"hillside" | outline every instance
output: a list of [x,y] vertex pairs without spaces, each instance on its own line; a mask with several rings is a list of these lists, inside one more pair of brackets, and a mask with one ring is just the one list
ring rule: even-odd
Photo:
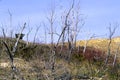
[[[93,47],[98,49],[103,50],[106,52],[107,52],[109,40],[104,38],[102,39],[93,39],[89,40],[87,46]],[[111,45],[111,49],[114,53],[118,47],[119,45],[120,47],[120,37],[116,37],[112,39]],[[82,41],[77,41],[77,46],[80,46],[78,45],[83,46],[84,46],[86,41],[84,40],[80,40]]]
[[[86,49],[86,50],[85,54],[82,53],[84,44],[84,41],[79,41],[78,40],[77,45],[80,45],[79,50],[78,47],[73,49],[69,58],[69,52],[70,52],[67,46],[59,46],[55,48],[55,51],[51,49],[51,45],[44,44],[32,43],[27,44],[27,42],[22,40],[19,41],[18,45],[17,50],[14,57],[13,63],[16,68],[14,72],[11,67],[11,64],[9,56],[7,53],[7,52],[6,48],[2,42],[4,40],[7,44],[10,50],[12,51],[12,49],[16,41],[16,39],[6,38],[0,38],[1,43],[0,44],[0,80],[44,80],[116,80],[120,78],[120,67],[119,62],[117,57],[116,62],[116,63],[113,67],[113,64],[114,56],[112,55],[109,60],[109,63],[106,65],[104,65],[104,60],[105,62],[106,54],[103,52],[107,50],[108,40],[106,39],[100,39],[90,40]],[[117,46],[117,43],[119,39],[113,39],[112,44],[112,50],[116,50]]]

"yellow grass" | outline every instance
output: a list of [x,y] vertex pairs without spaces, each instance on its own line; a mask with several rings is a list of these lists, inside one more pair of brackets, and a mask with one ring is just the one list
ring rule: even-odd
[[[90,41],[89,39],[87,46],[93,47],[101,50],[107,51],[108,47],[109,39],[91,39]],[[120,43],[120,38],[113,38],[112,41],[111,45],[111,49],[114,53],[118,47]],[[77,41],[77,46],[84,46],[85,44],[85,40],[81,40],[83,41]]]

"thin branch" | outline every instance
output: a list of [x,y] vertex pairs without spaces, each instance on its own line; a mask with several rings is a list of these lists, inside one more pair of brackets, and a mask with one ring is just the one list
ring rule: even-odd
[[7,50],[7,53],[9,56],[11,63],[13,63],[13,55],[12,55],[8,46],[9,45],[5,44],[7,43],[2,40],[2,42],[5,46]]
[[22,33],[26,26],[26,24],[25,22],[23,27],[24,28],[22,28],[20,33],[14,46],[12,52],[13,52],[13,56],[16,51],[18,44],[19,41]]
[[35,40],[40,27],[39,25],[36,29],[36,30],[33,43],[35,43]]
[[68,18],[70,14],[72,9],[73,9],[74,5],[74,0],[73,1],[72,5],[65,17],[65,26],[62,31],[58,39],[56,46],[58,46],[60,40],[65,31],[68,26]]
[[105,62],[105,66],[108,62],[108,59],[111,53],[111,49],[112,37],[115,33],[116,30],[119,25],[117,23],[112,30],[111,25],[110,23],[108,30],[109,28],[109,41],[108,45],[107,56]]
[[54,32],[53,27],[53,25],[55,21],[55,16],[54,18],[55,14],[55,8],[53,7],[52,6],[51,11],[50,17],[47,17],[48,20],[50,24],[50,28],[51,38],[51,45],[53,49],[54,36],[53,33]]
[[119,44],[114,57],[113,66],[114,67],[116,62],[117,56],[117,55],[119,52],[119,50],[120,44]]
[[2,26],[1,30],[2,28],[3,37],[6,38],[6,36],[4,28]]

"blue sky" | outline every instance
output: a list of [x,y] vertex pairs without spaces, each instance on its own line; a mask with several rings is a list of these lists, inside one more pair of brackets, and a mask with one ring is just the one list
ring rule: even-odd
[[[120,12],[119,10],[120,8],[120,4],[119,6],[120,1],[118,0],[113,0],[115,1],[111,0],[81,0],[81,9],[83,13],[83,14],[87,16],[86,22],[86,26],[87,30],[88,28],[93,32],[97,34],[102,34],[107,33],[107,28],[109,25],[109,23],[113,24],[113,25],[117,23],[119,24],[120,20],[120,14],[119,16]],[[118,31],[116,31],[116,36],[119,35]],[[116,29],[119,30],[119,29],[120,28]]]
[[[34,36],[35,32],[37,26],[40,26],[41,23],[44,22],[47,24],[47,22],[49,27],[49,24],[47,20],[47,15],[48,17],[50,12],[51,6],[51,5],[55,5],[56,17],[59,18],[63,10],[67,10],[70,5],[70,4],[72,0],[1,0],[0,3],[0,27],[4,27],[7,33],[8,37],[10,33],[10,30],[15,30],[12,32],[17,33],[18,33],[20,29],[20,25],[21,27],[25,22],[30,25],[29,26],[29,28],[27,24],[27,28],[24,31],[25,35],[27,33],[30,28],[34,28],[33,29],[30,34],[29,38],[31,38],[28,40],[32,41]],[[87,38],[85,37],[88,33],[92,34],[101,35],[106,35],[101,37],[107,37],[108,35],[108,31],[107,27],[109,27],[109,23],[111,23],[114,27],[114,24],[118,23],[119,25],[120,21],[120,0],[80,0],[80,8],[81,14],[83,14],[82,18],[83,16],[85,23],[85,24],[82,29],[80,35],[79,33],[78,39],[83,39]],[[39,32],[38,30],[37,40],[42,42],[43,40],[44,42],[44,31],[42,26],[41,25]],[[12,26],[10,29],[10,17],[8,11],[9,10],[12,14]],[[116,34],[113,36],[119,36],[120,34],[119,32],[120,28],[117,28]],[[60,28],[56,28],[57,32],[60,32]],[[55,26],[59,25],[60,24],[55,24]],[[25,40],[27,39],[25,38],[24,38]],[[49,40],[49,35],[48,38]],[[61,8],[62,6],[62,10]],[[0,35],[2,35],[1,33]],[[57,38],[56,36],[55,38]]]

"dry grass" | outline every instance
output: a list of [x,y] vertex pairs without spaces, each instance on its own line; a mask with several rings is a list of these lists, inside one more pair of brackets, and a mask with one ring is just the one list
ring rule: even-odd
[[[88,43],[87,47],[88,46],[93,47],[97,49],[99,49],[103,51],[107,52],[108,48],[108,46],[109,40],[107,39],[91,39]],[[120,38],[118,36],[117,38],[113,38],[112,40],[111,47],[112,52],[110,53],[115,53],[120,43]],[[81,41],[77,41],[77,46],[80,46],[78,45],[83,46],[85,45],[85,41],[83,40]],[[119,50],[120,50],[120,49],[119,48]]]
[[[106,39],[97,39],[95,40],[90,40],[90,42],[88,44],[89,48],[87,47],[86,51],[86,55],[84,56],[80,55],[82,54],[82,49],[80,46],[81,50],[79,53],[76,48],[71,58],[71,60],[69,63],[67,59],[66,60],[67,54],[67,47],[64,47],[63,51],[61,51],[61,55],[58,54],[60,49],[60,47],[58,47],[55,58],[55,67],[54,71],[51,71],[51,62],[49,62],[49,61],[51,54],[49,46],[44,44],[34,44],[30,43],[30,45],[26,45],[26,42],[22,41],[19,42],[19,46],[18,47],[16,56],[14,60],[14,64],[19,71],[20,75],[24,77],[25,80],[54,80],[54,79],[58,80],[62,79],[63,80],[84,80],[81,78],[90,78],[88,79],[83,79],[86,80],[114,80],[119,78],[120,69],[120,65],[117,63],[116,62],[115,69],[110,65],[106,67],[108,68],[102,69],[103,63],[104,60],[100,61],[94,61],[93,59],[94,54],[97,53],[101,55],[101,52],[107,51],[108,40]],[[3,79],[7,80],[11,80],[11,73],[12,71],[10,65],[9,59],[4,46],[2,45],[4,44],[0,44],[1,49],[0,62],[0,80],[4,80]],[[120,39],[115,40],[114,38],[112,42],[112,48],[111,46],[112,52],[115,52],[117,48],[119,40]],[[7,38],[9,47],[11,47],[14,45],[15,41],[15,40],[8,39]],[[84,41],[78,41],[77,44],[78,45],[84,46]],[[113,75],[111,72],[113,72],[115,73]],[[115,71],[116,71],[117,71],[116,74]],[[119,75],[118,77],[116,76]],[[91,55],[92,53],[93,55]],[[103,57],[102,59],[104,59]],[[61,57],[62,56],[64,57]]]

